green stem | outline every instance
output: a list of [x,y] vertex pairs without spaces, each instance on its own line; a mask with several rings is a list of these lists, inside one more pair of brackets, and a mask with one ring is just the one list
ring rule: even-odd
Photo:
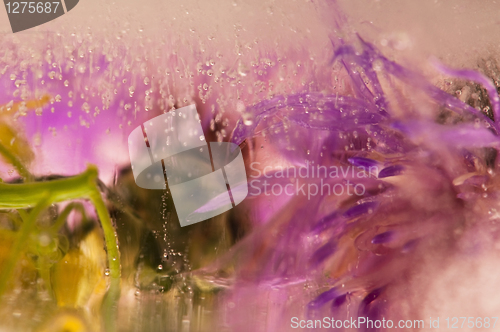
[[78,211],[81,215],[84,221],[87,220],[87,216],[84,208],[82,204],[76,202],[72,202],[67,205],[59,215],[54,224],[48,228],[54,232],[57,232],[66,222],[66,220],[69,215],[72,211]]
[[54,297],[53,288],[52,290],[51,276],[50,271],[51,265],[47,260],[43,258],[39,258],[38,267],[40,274],[41,277],[44,282],[44,288],[47,292],[52,299]]
[[116,322],[116,311],[120,294],[120,281],[121,273],[120,256],[116,233],[113,225],[108,213],[106,206],[96,185],[95,184],[94,189],[89,198],[95,207],[103,229],[106,245],[108,261],[110,282],[108,291],[103,301],[102,310],[104,321],[105,332],[111,332],[116,330],[115,324]]
[[[36,216],[39,212],[41,201],[47,204],[76,199],[89,199],[95,207],[102,226],[107,250],[108,263],[110,274],[110,281],[108,291],[103,302],[104,323],[106,332],[115,330],[116,309],[120,295],[120,285],[121,269],[117,235],[97,185],[97,167],[89,166],[86,171],[79,175],[72,177],[45,182],[39,182],[20,184],[12,184],[0,183],[0,209],[24,209],[36,206],[22,226],[13,253],[9,258],[7,265],[8,269],[4,269],[0,278],[0,294],[5,290],[5,286],[12,272],[30,232],[35,224]],[[21,217],[24,213],[19,210]]]
[[86,171],[76,176],[44,182],[36,182],[21,184],[14,184],[0,183],[0,209],[23,209],[35,206],[44,196],[46,192],[49,196],[48,199],[50,203],[54,203],[69,200],[84,198],[90,198],[90,193],[96,189],[97,169],[95,166],[89,166]]

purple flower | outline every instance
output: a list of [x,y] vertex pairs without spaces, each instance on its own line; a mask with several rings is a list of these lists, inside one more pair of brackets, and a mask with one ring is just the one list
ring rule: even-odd
[[[447,250],[460,241],[459,237],[449,237],[463,223],[477,224],[485,220],[485,214],[474,209],[475,204],[486,205],[497,199],[495,174],[497,165],[496,152],[499,146],[497,115],[500,110],[496,90],[488,78],[472,71],[456,71],[439,67],[444,74],[477,81],[488,89],[494,116],[494,120],[434,86],[419,74],[387,59],[372,45],[357,37],[363,48],[359,51],[345,41],[334,41],[334,61],[343,64],[344,72],[334,74],[349,77],[350,95],[309,92],[277,96],[246,109],[254,115],[251,125],[242,119],[236,124],[231,140],[238,144],[258,136],[259,128],[272,126],[278,130],[266,132],[266,138],[274,158],[286,166],[331,167],[353,167],[359,171],[371,166],[379,168],[375,178],[353,177],[347,174],[341,179],[327,176],[323,179],[300,179],[298,175],[287,179],[292,183],[298,182],[339,184],[348,179],[365,187],[364,195],[316,195],[311,199],[291,198],[261,226],[256,226],[253,233],[240,244],[240,261],[236,265],[238,278],[233,292],[245,298],[237,281],[245,279],[261,290],[279,288],[282,294],[286,288],[291,296],[296,296],[296,285],[316,285],[309,288],[305,286],[295,303],[285,301],[277,305],[284,312],[291,312],[300,304],[305,305],[304,319],[345,315],[362,316],[377,319],[388,316],[397,317],[404,288],[427,255]],[[404,115],[396,111],[399,101],[390,97],[373,68],[375,64],[382,67],[382,73],[425,95],[432,110],[419,113],[419,105],[403,104],[410,108]],[[429,111],[436,115],[444,111],[452,118],[462,119],[461,123],[445,125],[428,116]],[[252,203],[257,205],[280,200],[272,195]],[[287,181],[275,176],[270,179],[271,184],[282,185]],[[417,306],[418,296],[408,300],[409,306]],[[325,289],[318,291],[318,285],[330,285]],[[290,318],[284,315],[282,325]]]

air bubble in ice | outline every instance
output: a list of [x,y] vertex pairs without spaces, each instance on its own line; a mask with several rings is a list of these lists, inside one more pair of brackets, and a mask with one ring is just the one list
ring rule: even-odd
[[78,72],[82,74],[85,73],[86,70],[86,66],[83,64],[79,64],[77,68]]

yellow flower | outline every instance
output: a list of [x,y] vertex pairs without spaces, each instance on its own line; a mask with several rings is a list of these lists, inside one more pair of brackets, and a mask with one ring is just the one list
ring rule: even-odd
[[78,313],[74,312],[59,312],[55,317],[54,317],[47,321],[38,332],[88,332],[89,329],[83,317],[81,317]]
[[101,297],[105,291],[105,277],[102,273],[106,267],[106,255],[103,249],[104,244],[97,228],[81,242],[79,248],[71,248],[64,257],[54,266],[52,276],[52,285],[58,306],[63,307],[69,307],[73,308],[86,306],[90,299],[95,296]]

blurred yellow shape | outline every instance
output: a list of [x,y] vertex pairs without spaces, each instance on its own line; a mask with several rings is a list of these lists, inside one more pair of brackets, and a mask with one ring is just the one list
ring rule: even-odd
[[104,279],[104,272],[106,265],[106,254],[103,248],[104,244],[96,228],[80,243],[80,247],[70,249],[64,257],[54,266],[52,276],[52,285],[58,306],[74,308],[86,306],[93,292],[101,292],[100,287],[98,287]]
[[[9,152],[12,155],[24,163],[28,163],[31,162],[34,156],[30,146],[28,142],[20,134],[19,136],[19,131],[14,129],[14,127],[6,122],[2,122],[0,118],[0,142]],[[7,162],[13,164],[12,157],[7,156],[3,155]]]
[[0,106],[0,115],[6,115],[6,112],[13,112],[8,114],[15,114],[20,111],[25,114],[27,111],[41,109],[49,103],[51,99],[50,95],[47,94],[38,99],[26,101],[15,102],[11,102],[5,105]]
[[16,103],[12,102],[6,105],[0,106],[0,155],[2,155],[5,161],[16,167],[21,176],[28,177],[30,173],[26,170],[25,166],[33,160],[34,155],[28,142],[20,133],[20,129],[15,127],[10,117],[14,118],[14,119],[20,115],[26,115],[26,112],[30,110],[41,110],[43,106],[47,105],[51,99],[49,95],[45,95],[41,98],[36,100],[17,102]]
[[0,269],[6,261],[7,258],[10,254],[11,248],[15,238],[15,233],[9,230],[4,229],[0,229]]
[[81,317],[74,313],[62,313],[58,314],[44,325],[38,332],[87,332],[89,331],[84,321]]
[[82,279],[84,272],[86,263],[79,249],[74,248],[69,250],[67,254],[54,266],[52,277],[52,283],[58,306],[63,307],[67,306],[70,307],[75,307],[77,303],[78,292]]

